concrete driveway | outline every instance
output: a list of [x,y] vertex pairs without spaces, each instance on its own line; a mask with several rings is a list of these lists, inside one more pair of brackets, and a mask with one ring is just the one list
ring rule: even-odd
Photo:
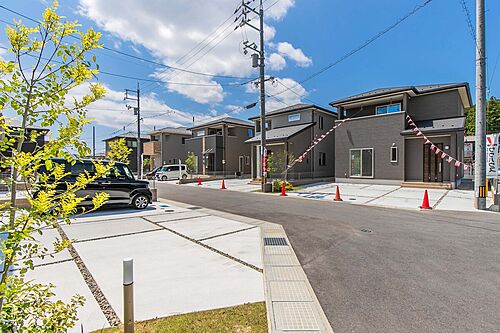
[[122,260],[127,257],[134,258],[135,292],[135,319],[140,320],[223,307],[264,300],[260,231],[258,227],[234,220],[210,215],[197,211],[197,207],[181,208],[163,204],[156,204],[144,211],[127,210],[106,210],[73,220],[71,225],[63,225],[60,230],[48,229],[39,241],[48,244],[61,234],[73,240],[73,246],[51,258],[35,260],[35,270],[29,272],[28,278],[41,282],[55,284],[57,297],[67,300],[76,293],[86,296],[86,304],[79,312],[80,323],[71,332],[81,332],[81,324],[85,332],[106,327],[117,320],[123,321],[122,292]]

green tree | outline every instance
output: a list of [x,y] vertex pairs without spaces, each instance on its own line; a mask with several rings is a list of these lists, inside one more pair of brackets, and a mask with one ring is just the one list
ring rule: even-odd
[[195,172],[197,169],[197,159],[196,155],[192,152],[188,152],[187,158],[185,159],[185,163],[187,167],[187,168],[191,174]]
[[267,157],[267,167],[268,171],[271,175],[282,174],[286,171],[289,163],[295,159],[292,153],[289,153],[284,150],[281,151],[273,152]]
[[[500,132],[500,100],[492,96],[487,102],[486,124],[487,128],[487,134],[496,133]],[[466,112],[466,135],[475,135],[475,106],[472,107],[467,109]]]
[[121,138],[110,141],[108,144],[110,149],[106,157],[110,160],[112,161],[126,163],[124,164],[129,164],[129,160],[128,158],[130,154],[132,151],[132,149],[127,147],[125,138]]
[[[74,183],[63,183],[68,173],[63,165],[53,162],[52,158],[59,157],[76,164],[77,156],[86,156],[91,151],[80,138],[84,126],[90,122],[85,107],[105,95],[105,89],[99,84],[89,84],[89,92],[80,99],[66,98],[70,90],[91,80],[99,71],[95,56],[90,55],[91,50],[102,47],[99,43],[100,33],[90,29],[85,32],[79,30],[77,22],[70,22],[57,14],[57,1],[43,12],[41,21],[36,27],[27,27],[20,21],[14,21],[13,25],[6,28],[7,38],[10,44],[6,60],[0,60],[0,161],[0,168],[12,168],[12,175],[6,181],[11,187],[10,200],[1,206],[0,234],[5,235],[0,244],[0,250],[3,254],[0,264],[0,332],[64,332],[75,323],[77,307],[84,303],[82,297],[76,296],[68,303],[54,299],[51,285],[45,286],[24,279],[25,273],[33,267],[33,258],[52,255],[68,246],[70,242],[60,239],[49,249],[35,239],[48,227],[60,228],[59,223],[69,223],[69,217],[77,212],[77,205],[86,198],[77,197],[77,192],[109,170],[110,164],[95,162],[95,174],[83,173],[78,175]],[[57,128],[51,135],[51,140],[42,146],[36,145],[36,138],[42,134],[27,130],[35,125]],[[30,208],[20,208],[18,200],[19,194],[15,185],[20,183],[27,189],[25,195]],[[20,127],[13,130],[4,114],[8,109],[22,122]],[[92,197],[93,209],[100,207],[107,199],[105,192]],[[33,152],[23,152],[23,145],[28,142],[35,143]],[[56,190],[58,184],[65,184],[65,191]],[[8,271],[13,266],[21,268],[14,273]]]

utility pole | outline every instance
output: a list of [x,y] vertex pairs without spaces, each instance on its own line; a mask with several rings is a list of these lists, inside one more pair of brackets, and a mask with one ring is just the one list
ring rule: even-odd
[[486,61],[485,38],[485,0],[476,0],[476,91],[475,148],[475,207],[482,210],[486,210],[486,198],[480,196],[480,187],[486,186]]
[[95,130],[95,126],[92,127],[93,133],[93,138],[92,140],[93,144],[92,145],[93,157],[94,161],[96,157],[95,149],[96,135]]
[[[141,119],[140,114],[140,87],[138,82],[137,84],[137,89],[133,90],[125,89],[125,95],[124,100],[135,100],[137,104],[136,103],[136,107],[134,107],[127,105],[127,109],[134,109],[134,115],[137,115],[137,168],[138,178],[142,180],[142,172],[143,174],[142,165],[142,159],[141,154],[142,156],[141,135],[141,128],[140,123]],[[134,95],[135,93],[136,97],[129,97]]]
[[[261,138],[261,191],[265,192],[265,186],[267,182],[267,177],[266,162],[267,158],[266,139],[266,129],[265,125],[266,121],[265,100],[266,95],[265,90],[265,61],[264,38],[264,14],[263,1],[260,0],[259,9],[250,7],[250,6],[255,0],[248,1],[242,0],[241,5],[236,9],[235,14],[241,10],[241,13],[236,17],[235,22],[240,21],[235,30],[246,25],[259,32],[260,40],[259,47],[254,43],[250,43],[248,40],[243,42],[244,54],[248,54],[248,49],[252,50],[257,53],[252,54],[252,67],[260,67],[260,79],[259,83],[260,87],[260,116]],[[250,23],[250,19],[246,16],[251,12],[258,15],[260,21],[259,28]]]

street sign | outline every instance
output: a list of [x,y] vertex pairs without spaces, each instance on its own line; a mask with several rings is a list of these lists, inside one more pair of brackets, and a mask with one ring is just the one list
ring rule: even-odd
[[499,141],[500,133],[493,134],[487,135],[486,139],[486,160],[487,158],[486,164],[487,178],[496,178],[498,174],[498,157]]

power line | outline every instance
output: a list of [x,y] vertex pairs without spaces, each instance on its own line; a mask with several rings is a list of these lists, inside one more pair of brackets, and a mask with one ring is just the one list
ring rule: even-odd
[[[145,62],[153,64],[167,68],[172,70],[184,72],[196,75],[206,76],[220,78],[243,79],[251,79],[248,77],[242,77],[227,75],[219,75],[194,71],[167,65],[153,60],[144,58],[108,47],[103,44],[103,49],[128,57]],[[10,12],[14,14],[29,20],[37,24],[41,24],[41,22],[12,9],[9,8],[2,5],[0,5],[0,8]],[[70,37],[78,39],[79,38],[70,34]]]
[[398,26],[410,17],[433,1],[431,0],[425,0],[422,4],[416,5],[414,9],[405,15],[401,17],[392,24],[383,30],[374,35],[362,44],[348,52],[332,63],[322,68],[318,71],[310,75],[302,80],[298,82],[293,86],[275,94],[273,96],[279,95],[296,87],[300,84],[304,83],[318,76],[347,59],[368,46]]

